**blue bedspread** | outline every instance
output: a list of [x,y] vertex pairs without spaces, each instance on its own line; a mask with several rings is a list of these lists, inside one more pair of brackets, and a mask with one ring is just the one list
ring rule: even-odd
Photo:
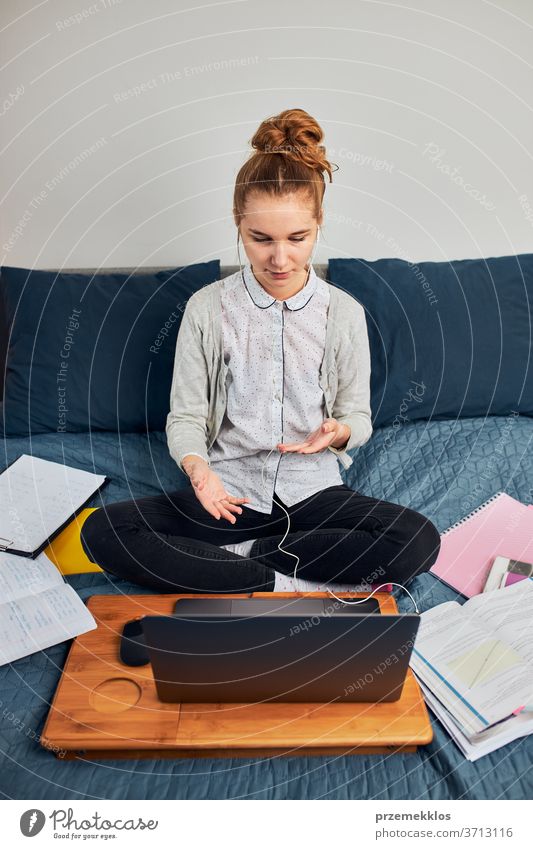
[[[466,761],[437,721],[433,720],[435,740],[414,754],[335,757],[285,757],[262,759],[141,760],[137,761],[65,762],[41,748],[38,742],[70,643],[65,643],[0,668],[0,792],[9,799],[196,799],[213,798],[280,799],[384,799],[531,798],[533,786],[530,769],[533,758],[533,737],[517,741],[473,764]],[[346,484],[366,494],[412,507],[428,516],[441,531],[500,489],[527,504],[533,501],[533,472],[530,446],[533,435],[533,419],[513,416],[417,423],[379,429],[355,455],[353,467],[342,473]],[[180,488],[186,481],[168,454],[164,433],[130,434],[95,433],[51,435],[6,439],[2,468],[24,452],[111,476],[111,481],[101,493],[105,503]],[[102,574],[72,576],[70,581],[82,597],[118,591],[147,593],[145,589],[123,582],[112,583]],[[431,576],[423,574],[409,586],[422,610],[455,597],[453,592]],[[409,610],[409,601],[398,596],[399,609]],[[100,495],[90,505],[100,506]]]

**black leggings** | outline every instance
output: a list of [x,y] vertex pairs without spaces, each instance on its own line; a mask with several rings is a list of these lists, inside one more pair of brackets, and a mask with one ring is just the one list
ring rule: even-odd
[[[217,520],[202,507],[190,485],[174,492],[108,504],[90,514],[82,527],[81,543],[88,558],[111,574],[163,592],[199,593],[273,591],[276,571],[292,575],[297,560],[277,549],[287,528],[287,516],[275,502],[271,514],[263,514],[243,505],[234,525],[225,519]],[[343,484],[329,487],[289,508],[285,506],[291,520],[290,531],[281,546],[300,557],[296,577],[325,582],[352,583],[394,581],[404,583],[418,573],[428,570],[436,560],[440,547],[440,534],[430,520],[412,509],[363,495]],[[249,556],[243,557],[219,546],[256,539]]]

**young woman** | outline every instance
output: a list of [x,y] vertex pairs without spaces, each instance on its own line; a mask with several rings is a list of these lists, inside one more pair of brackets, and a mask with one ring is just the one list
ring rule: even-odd
[[233,208],[240,260],[239,237],[249,260],[239,272],[200,289],[188,301],[179,330],[166,432],[171,455],[189,478],[189,486],[166,494],[109,504],[89,516],[82,528],[82,544],[89,558],[114,575],[166,592],[241,592],[274,590],[281,574],[293,574],[297,562],[297,577],[339,583],[394,581],[402,583],[434,564],[440,547],[440,534],[429,520],[414,510],[356,492],[343,483],[337,462],[346,468],[353,462],[347,451],[367,442],[372,432],[370,404],[370,357],[364,309],[352,296],[316,277],[311,261],[323,218],[324,171],[332,178],[319,124],[302,109],[291,109],[263,122],[251,140],[255,151],[237,174]]

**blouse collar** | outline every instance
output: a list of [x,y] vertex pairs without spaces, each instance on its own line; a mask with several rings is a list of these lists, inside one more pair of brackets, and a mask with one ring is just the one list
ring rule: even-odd
[[[263,309],[270,307],[277,299],[268,293],[257,280],[251,269],[249,261],[243,268],[243,275],[246,288],[255,305]],[[311,263],[309,278],[306,284],[299,292],[283,301],[291,311],[298,310],[303,308],[309,302],[316,290],[318,278]]]

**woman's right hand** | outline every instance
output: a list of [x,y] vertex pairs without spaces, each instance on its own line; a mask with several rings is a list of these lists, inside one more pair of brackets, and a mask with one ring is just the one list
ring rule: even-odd
[[250,500],[246,498],[239,498],[228,493],[219,477],[202,458],[195,458],[186,469],[197,498],[205,509],[218,520],[222,517],[234,524],[236,523],[235,513],[242,514],[242,509],[239,505]]

